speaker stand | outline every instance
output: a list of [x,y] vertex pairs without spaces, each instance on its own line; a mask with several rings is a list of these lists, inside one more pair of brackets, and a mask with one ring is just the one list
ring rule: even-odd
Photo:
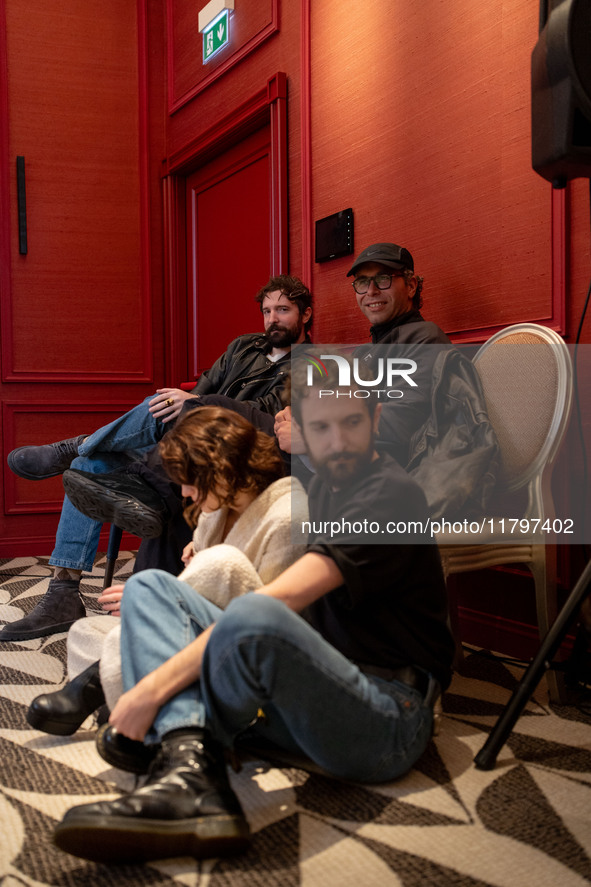
[[552,626],[543,640],[537,653],[526,670],[481,750],[473,759],[478,770],[490,770],[494,768],[499,751],[508,738],[522,712],[545,672],[552,667],[552,660],[565,637],[572,620],[577,614],[584,600],[591,592],[591,560],[584,570]]

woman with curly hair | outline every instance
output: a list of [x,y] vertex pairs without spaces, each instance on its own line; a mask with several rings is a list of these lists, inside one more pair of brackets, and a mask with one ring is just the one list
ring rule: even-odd
[[[291,543],[291,520],[307,520],[307,499],[302,487],[294,478],[284,476],[284,462],[273,439],[258,430],[240,414],[222,408],[206,406],[194,409],[179,421],[159,444],[164,464],[171,479],[180,485],[187,502],[185,517],[194,530],[192,542],[186,547],[183,556],[185,567],[179,578],[222,609],[232,598],[260,587],[275,578],[303,553],[303,546]],[[120,627],[103,615],[78,620],[68,632],[68,674],[71,680],[61,690],[34,698],[27,714],[27,721],[37,729],[60,735],[72,734],[90,714],[106,701],[111,707],[122,692],[120,674]],[[119,616],[124,594],[124,585],[113,585],[97,598],[108,615]]]

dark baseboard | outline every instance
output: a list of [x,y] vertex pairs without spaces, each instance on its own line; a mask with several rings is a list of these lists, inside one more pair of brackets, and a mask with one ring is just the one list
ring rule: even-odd
[[[531,659],[538,650],[540,640],[537,626],[521,622],[504,617],[460,606],[458,611],[459,619],[460,638],[462,642],[487,649],[513,658],[527,660]],[[561,649],[564,653],[571,651],[574,637],[571,633],[566,639]]]
[[[32,540],[30,536],[0,540],[0,559],[23,557],[49,557],[55,545],[55,536],[37,536]],[[137,551],[141,540],[128,533],[124,533],[120,551]],[[105,527],[101,533],[98,551],[104,554],[107,550],[109,535],[109,527]]]

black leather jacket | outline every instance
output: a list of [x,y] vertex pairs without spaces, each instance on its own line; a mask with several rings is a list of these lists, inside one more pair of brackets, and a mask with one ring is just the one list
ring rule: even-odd
[[479,376],[472,362],[457,349],[443,349],[434,361],[431,395],[431,413],[427,421],[412,437],[407,472],[424,488],[432,518],[472,517],[483,513],[492,494],[499,465],[499,447],[495,432],[490,422]]
[[[395,319],[371,328],[372,340],[375,344],[409,345],[402,353],[417,360],[421,369],[416,378],[421,383],[412,395],[406,397],[403,411],[394,406],[383,410],[380,425],[380,435],[386,449],[393,453],[424,490],[433,519],[469,517],[482,514],[492,494],[499,465],[499,448],[497,438],[488,416],[485,400],[477,370],[465,354],[453,347],[444,332],[432,322],[425,321],[419,311],[412,311]],[[410,440],[409,449],[402,449],[400,443]],[[420,395],[425,389],[429,390],[428,398]]]
[[200,395],[209,394],[218,394],[227,396],[239,401],[247,402],[265,412],[274,414],[283,408],[281,393],[290,368],[289,353],[275,361],[269,359],[270,346],[266,338],[259,334],[243,335],[232,341],[225,352],[218,358],[210,369],[202,373],[191,393]]

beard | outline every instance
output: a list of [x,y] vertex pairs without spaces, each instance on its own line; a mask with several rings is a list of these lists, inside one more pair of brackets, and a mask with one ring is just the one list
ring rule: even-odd
[[275,348],[284,348],[296,343],[300,337],[302,326],[300,322],[297,325],[291,328],[277,324],[273,324],[266,330],[265,335],[270,344]]
[[355,480],[372,461],[374,449],[373,445],[365,452],[361,453],[339,452],[321,460],[310,459],[319,477],[334,489],[340,489]]

